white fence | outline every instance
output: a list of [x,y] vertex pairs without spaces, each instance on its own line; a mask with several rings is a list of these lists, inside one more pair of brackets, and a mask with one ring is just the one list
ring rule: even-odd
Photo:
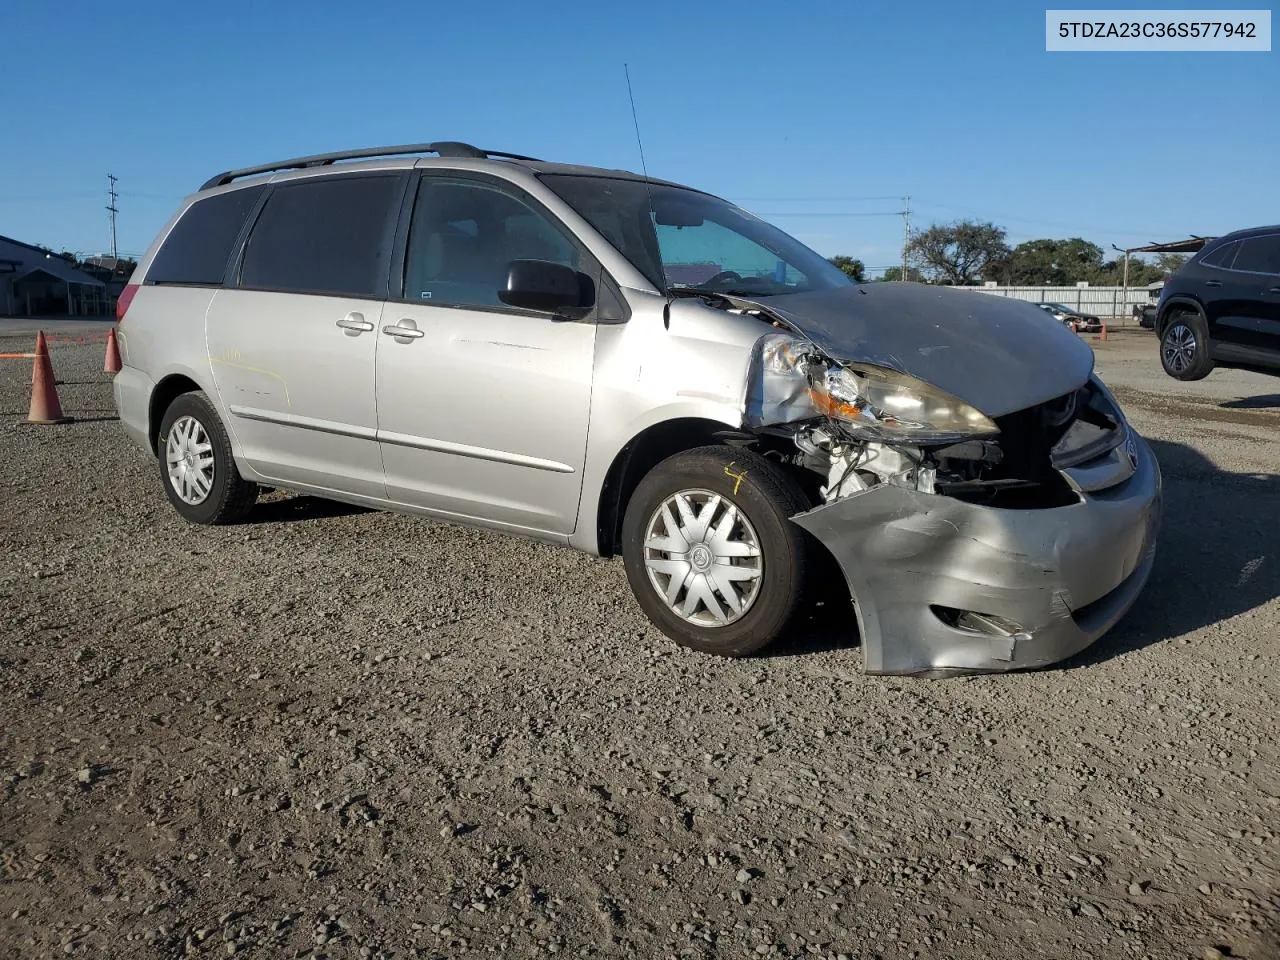
[[1137,324],[1132,312],[1133,305],[1153,303],[1145,286],[1127,288],[1106,286],[1075,287],[1029,286],[970,286],[957,288],[983,294],[1008,297],[1034,303],[1047,302],[1058,303],[1086,313],[1123,324]]

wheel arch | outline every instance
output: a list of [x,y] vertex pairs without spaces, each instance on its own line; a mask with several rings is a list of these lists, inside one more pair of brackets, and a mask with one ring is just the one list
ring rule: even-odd
[[158,455],[158,440],[160,424],[168,407],[180,396],[187,393],[205,390],[194,378],[183,372],[173,372],[161,378],[151,393],[148,412],[148,442],[153,453]]
[[1158,336],[1162,336],[1170,318],[1177,313],[1189,310],[1197,314],[1207,322],[1207,317],[1202,304],[1193,297],[1186,295],[1177,295],[1172,297],[1161,307],[1154,326],[1155,331]]
[[620,549],[623,519],[628,504],[639,483],[658,463],[678,453],[704,446],[715,445],[752,447],[759,452],[767,452],[772,446],[768,438],[755,435],[721,421],[694,416],[687,416],[662,421],[646,427],[625,444],[614,457],[607,471],[601,488],[596,511],[596,528],[597,550],[602,557],[614,557]]

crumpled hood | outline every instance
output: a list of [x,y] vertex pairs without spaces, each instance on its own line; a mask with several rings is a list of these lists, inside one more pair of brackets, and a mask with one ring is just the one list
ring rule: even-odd
[[927,381],[994,418],[1061,396],[1085,384],[1093,369],[1093,351],[1061,322],[1032,304],[976,292],[920,284],[887,282],[752,300],[734,297],[776,314],[836,360],[876,363]]

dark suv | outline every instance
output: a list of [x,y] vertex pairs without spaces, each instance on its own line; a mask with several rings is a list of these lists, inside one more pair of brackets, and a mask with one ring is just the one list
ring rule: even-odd
[[1211,241],[1165,284],[1157,310],[1156,331],[1160,337],[1160,360],[1168,375],[1181,380],[1202,380],[1216,366],[1251,370],[1280,376],[1280,225],[1238,231]]

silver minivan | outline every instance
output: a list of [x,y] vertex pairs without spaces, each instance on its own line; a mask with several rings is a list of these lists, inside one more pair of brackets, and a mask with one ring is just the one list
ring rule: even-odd
[[113,384],[124,430],[158,461],[166,496],[187,520],[208,525],[244,518],[262,485],[508,532],[607,556],[620,554],[639,605],[669,638],[704,652],[745,656],[786,635],[834,560],[847,583],[869,673],[918,674],[1039,667],[1078,652],[1115,624],[1135,600],[1151,571],[1160,509],[1160,474],[1153,455],[1094,372],[1090,347],[1033,305],[938,286],[854,282],[811,249],[740,208],[703,192],[631,173],[559,164],[447,142],[306,157],[217,175],[186,200],[142,259],[118,306],[123,367]]

